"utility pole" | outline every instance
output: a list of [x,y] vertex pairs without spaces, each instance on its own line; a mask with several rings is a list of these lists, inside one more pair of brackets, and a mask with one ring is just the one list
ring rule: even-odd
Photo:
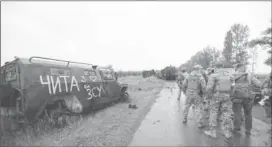
[[255,73],[256,65],[257,58],[258,54],[257,49],[259,48],[256,47],[251,48],[250,50],[252,54],[252,73]]

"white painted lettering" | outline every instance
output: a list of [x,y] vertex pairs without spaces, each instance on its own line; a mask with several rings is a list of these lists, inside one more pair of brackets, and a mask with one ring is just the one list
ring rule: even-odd
[[42,85],[48,85],[48,88],[49,94],[52,94],[51,88],[50,79],[48,75],[46,76],[47,78],[47,82],[44,82],[43,79],[42,75],[40,75],[40,81]]
[[66,78],[70,77],[68,76],[59,76],[59,77],[64,79],[65,84],[66,92],[69,92],[68,89],[67,79]]
[[72,77],[71,84],[70,91],[72,91],[73,87],[77,87],[77,90],[80,91],[77,80],[76,79],[73,75]]
[[81,76],[81,82],[85,83],[86,81],[84,76]]
[[95,95],[94,89],[95,90],[99,88],[97,87],[93,87],[92,90],[92,94],[94,97],[98,97],[99,96],[99,92],[98,95]]
[[98,87],[97,86],[97,90],[100,91],[98,93],[99,95],[97,96],[101,97],[101,93],[103,88],[102,86]]
[[53,83],[55,83],[53,77],[54,76],[49,76],[51,77],[51,81],[53,92],[53,94],[55,94],[58,87],[59,91],[60,93],[61,91],[61,86],[60,82],[59,77],[56,77],[56,84]]

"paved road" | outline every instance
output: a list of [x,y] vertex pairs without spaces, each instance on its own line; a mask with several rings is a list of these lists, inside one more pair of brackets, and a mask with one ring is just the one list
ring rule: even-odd
[[258,128],[253,130],[253,135],[250,137],[244,137],[243,133],[234,135],[234,139],[230,141],[225,139],[221,134],[219,130],[219,134],[217,139],[213,139],[204,135],[203,129],[198,129],[195,120],[194,116],[194,112],[190,111],[187,124],[182,124],[182,111],[184,104],[184,95],[182,95],[181,102],[177,101],[178,88],[176,84],[172,82],[167,84],[163,89],[160,94],[160,96],[155,103],[150,111],[146,116],[138,130],[136,132],[130,145],[131,146],[234,146],[255,146],[259,145],[264,146],[263,140],[268,137],[260,134],[265,134],[267,128],[267,124],[260,122],[262,121],[254,120],[253,126],[258,125]]

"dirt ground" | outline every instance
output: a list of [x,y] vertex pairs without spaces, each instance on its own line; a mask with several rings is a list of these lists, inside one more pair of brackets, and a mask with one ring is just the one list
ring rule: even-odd
[[77,117],[78,120],[66,127],[61,129],[52,129],[48,127],[48,130],[44,129],[44,131],[39,130],[35,129],[27,129],[23,132],[20,132],[15,135],[8,136],[8,135],[1,137],[1,146],[72,146],[127,146],[130,142],[132,138],[134,133],[139,126],[141,121],[149,111],[152,105],[155,101],[157,96],[163,87],[164,81],[158,79],[154,77],[147,78],[143,79],[142,77],[136,76],[135,77],[131,76],[131,77],[120,78],[119,81],[125,83],[129,84],[129,93],[131,97],[130,104],[136,104],[138,108],[134,109],[128,108],[129,103],[117,103],[88,116],[82,117]]

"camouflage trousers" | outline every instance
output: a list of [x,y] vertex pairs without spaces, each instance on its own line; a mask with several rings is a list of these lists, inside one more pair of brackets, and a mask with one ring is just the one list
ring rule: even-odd
[[186,119],[187,119],[190,107],[193,105],[195,105],[194,111],[196,116],[197,120],[198,123],[202,123],[203,125],[204,121],[204,112],[203,114],[204,108],[203,99],[199,96],[195,96],[186,94],[185,107],[183,111],[183,118]]
[[204,114],[206,118],[209,118],[210,110],[210,100],[205,100],[204,107]]
[[224,132],[227,131],[231,131],[232,129],[232,117],[233,113],[232,108],[232,103],[230,97],[230,95],[225,93],[215,93],[210,101],[210,111],[209,126],[216,129],[219,118],[217,117],[221,117],[222,123],[222,127]]

